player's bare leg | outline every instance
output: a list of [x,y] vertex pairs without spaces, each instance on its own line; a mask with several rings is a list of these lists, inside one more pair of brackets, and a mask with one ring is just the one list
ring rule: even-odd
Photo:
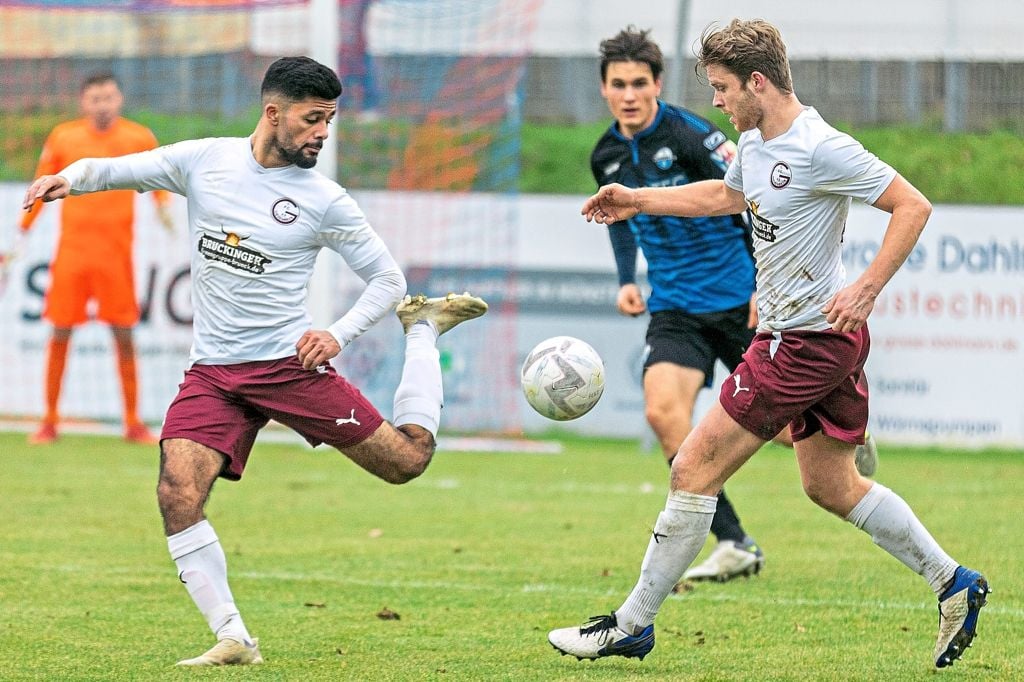
[[158,439],[149,430],[138,416],[138,378],[136,364],[136,355],[132,328],[113,326],[112,331],[116,348],[118,372],[122,388],[124,433],[123,437],[126,442],[148,445],[154,445],[158,443]]
[[418,425],[410,424],[397,428],[385,421],[370,437],[358,444],[344,447],[343,453],[363,469],[389,483],[402,484],[413,480],[425,471],[431,460],[436,446],[434,436],[430,431]]
[[432,459],[443,400],[443,392],[439,355],[436,346],[437,338],[461,323],[483,315],[487,310],[487,303],[465,292],[430,299],[423,295],[408,296],[397,306],[396,313],[406,333],[406,347],[402,378],[395,394],[393,416],[394,426],[385,422],[366,440],[356,445],[344,447],[345,454],[365,470],[391,483],[403,484],[421,475]]
[[58,438],[58,407],[68,351],[73,330],[69,327],[55,327],[47,347],[45,386],[46,411],[44,416],[35,432],[29,436],[28,442],[33,445],[40,445],[52,443]]
[[976,634],[978,617],[990,591],[987,580],[981,573],[961,566],[941,548],[904,500],[892,490],[861,476],[854,463],[854,446],[831,438],[819,432],[797,444],[797,457],[805,490],[812,500],[869,534],[876,544],[926,580],[939,600],[939,632],[933,655],[936,667],[945,667],[953,664],[971,644]]
[[[691,429],[694,405],[706,379],[703,371],[669,362],[657,362],[645,369],[643,382],[646,418],[659,439],[664,454],[671,463]],[[764,554],[754,539],[747,535],[723,490],[718,493],[718,500],[711,530],[717,541],[714,550],[703,562],[689,568],[683,576],[684,580],[713,580],[724,582],[740,576],[754,575],[763,568],[765,561]]]
[[226,456],[210,448],[186,439],[167,439],[161,443],[161,466],[157,493],[170,553],[178,569],[178,578],[184,585],[218,640],[213,647],[200,656],[179,661],[177,665],[188,666],[244,665],[263,663],[257,641],[250,637],[236,606],[228,584],[226,558],[216,533],[204,516],[203,510],[213,485],[225,463]]
[[764,441],[744,429],[716,402],[684,442],[673,462],[671,492],[654,528],[636,585],[621,606],[609,615],[580,627],[560,628],[549,633],[549,642],[562,653],[590,659],[613,655],[636,657],[646,656],[654,646],[653,622],[661,605],[705,543],[717,504],[716,494],[731,475],[763,445]]
[[705,381],[705,374],[697,369],[666,362],[657,362],[648,367],[644,373],[643,382],[645,417],[657,436],[665,458],[669,460],[676,456],[679,448],[691,430],[693,406]]

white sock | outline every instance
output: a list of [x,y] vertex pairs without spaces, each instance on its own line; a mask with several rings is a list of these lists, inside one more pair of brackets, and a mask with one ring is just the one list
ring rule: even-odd
[[894,492],[879,483],[874,484],[848,515],[847,520],[870,535],[875,543],[925,579],[937,594],[941,593],[943,587],[953,576],[958,565],[950,556],[946,554],[921,523],[906,502]]
[[638,628],[644,628],[652,623],[661,605],[705,544],[717,505],[717,497],[698,495],[682,491],[672,491],[667,500],[665,510],[660,513],[642,565],[639,580],[623,604],[615,611],[619,627],[631,634]]
[[393,425],[415,424],[426,429],[436,436],[439,426],[441,409],[443,405],[443,392],[439,353],[436,347],[438,333],[433,324],[425,324],[415,323],[406,334],[405,360],[401,380],[394,397]]
[[169,551],[178,568],[179,578],[185,585],[194,602],[219,640],[229,638],[248,644],[251,639],[233,599],[227,580],[226,558],[216,533],[206,519],[167,538]]

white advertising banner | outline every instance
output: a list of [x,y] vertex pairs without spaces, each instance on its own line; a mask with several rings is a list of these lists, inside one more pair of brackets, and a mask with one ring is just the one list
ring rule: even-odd
[[[1024,208],[938,206],[913,255],[880,295],[870,321],[872,348],[868,369],[871,391],[871,427],[881,442],[913,444],[1024,447],[1024,400],[1018,387],[1024,375]],[[459,359],[478,350],[455,333],[445,349],[446,425],[460,429],[545,431],[556,425],[532,413],[517,393],[518,376],[470,377],[478,372],[514,374],[529,348],[545,337],[566,334],[582,337],[599,351],[607,364],[607,390],[590,415],[558,426],[581,433],[634,437],[647,435],[639,376],[646,321],[621,317],[613,307],[617,287],[610,247],[603,227],[586,224],[579,215],[581,196],[488,196],[490,210],[501,211],[517,232],[506,263],[473,263],[465,250],[455,259],[446,247],[407,253],[398,242],[394,252],[409,270],[411,286],[433,289],[466,283],[492,300],[492,312],[483,320],[511,343],[512,361],[468,363]],[[156,221],[149,198],[139,197],[136,242],[136,285],[144,316],[136,331],[140,376],[140,407],[145,420],[159,423],[187,365],[191,317],[184,201],[176,198],[177,234],[167,235]],[[0,415],[34,417],[42,412],[45,347],[51,329],[40,317],[59,211],[48,206],[31,234],[26,253],[15,263],[7,290],[0,299]],[[60,408],[65,417],[117,421],[121,414],[120,393],[109,332],[102,324],[86,324],[74,333]],[[350,347],[340,367],[387,416],[401,365],[400,339],[391,327],[373,331]],[[883,237],[887,214],[857,205],[851,213],[845,240],[845,260],[851,282],[874,257]],[[422,196],[359,191],[356,198],[387,241],[402,202],[425,201]],[[334,278],[337,262],[326,261],[332,275],[317,281],[344,282],[335,295],[321,296],[334,309],[315,312],[317,319],[337,316],[337,307],[358,293],[352,278]],[[0,251],[11,242],[13,221],[24,185],[0,185],[0,206],[12,220],[0,237]],[[480,194],[443,196],[450,222],[457,223],[461,204],[482,201]],[[702,392],[697,412],[703,411],[716,395],[715,389]]]
[[[1024,369],[1024,209],[968,206],[937,206],[912,255],[881,293],[869,322],[873,345],[867,369],[871,388],[871,425],[878,439],[891,442],[978,445],[1024,445],[1024,396],[1020,389]],[[879,248],[888,215],[868,207],[851,213],[846,235],[844,255],[850,281],[862,272]]]

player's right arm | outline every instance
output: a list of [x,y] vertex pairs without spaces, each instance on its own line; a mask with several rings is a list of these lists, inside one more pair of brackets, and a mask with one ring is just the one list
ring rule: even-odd
[[630,218],[640,213],[652,215],[670,215],[684,217],[698,217],[741,213],[746,206],[743,194],[727,185],[723,180],[705,180],[686,185],[670,187],[648,187],[633,189],[617,184],[606,185],[586,201],[581,212],[588,221],[609,224]]
[[[608,234],[613,253],[620,288],[617,295],[616,304],[618,310],[622,315],[637,316],[645,312],[646,306],[642,293],[636,283],[636,268],[638,249],[637,238],[629,224],[620,223],[608,226]],[[601,138],[590,156],[591,172],[598,187],[605,183],[620,177],[622,172],[619,164],[610,164],[603,158],[602,151],[610,139],[607,134]],[[621,144],[616,141],[615,146]]]
[[47,202],[73,195],[116,189],[133,189],[137,191],[166,190],[180,194],[186,194],[187,176],[195,156],[205,148],[205,140],[194,140],[160,147],[155,150],[109,158],[85,158],[74,162],[55,175],[45,175],[36,179],[26,193],[23,206],[27,211],[36,200]]

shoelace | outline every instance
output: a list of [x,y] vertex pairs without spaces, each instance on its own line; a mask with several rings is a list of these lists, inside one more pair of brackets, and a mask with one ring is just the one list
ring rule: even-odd
[[592,616],[580,629],[581,636],[590,636],[599,635],[598,644],[604,644],[613,628],[617,628],[617,620],[614,612],[608,615]]

